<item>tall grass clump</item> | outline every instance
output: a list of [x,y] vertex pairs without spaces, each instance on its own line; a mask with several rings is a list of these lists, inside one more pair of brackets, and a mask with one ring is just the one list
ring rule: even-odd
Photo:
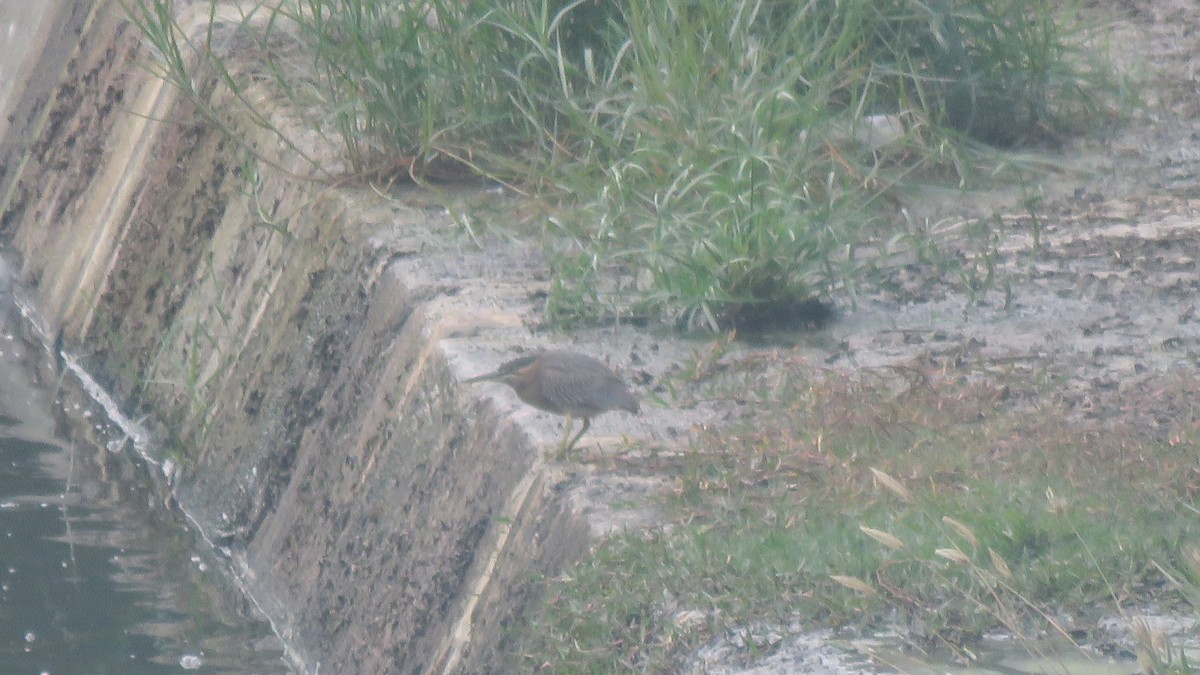
[[[446,179],[480,174],[517,180],[520,172],[508,170],[510,153],[531,159],[549,139],[541,137],[540,124],[554,117],[553,103],[568,100],[570,94],[554,90],[568,67],[541,50],[551,48],[558,28],[546,6],[537,9],[530,3],[518,3],[516,8],[475,1],[396,2],[364,0],[301,0],[296,17],[313,55],[319,84],[331,103],[332,124],[343,140],[352,171],[378,178]],[[537,82],[537,100],[530,100],[513,82]]]
[[[342,143],[351,174],[374,181],[441,181],[480,177],[500,181],[546,206],[544,241],[554,280],[548,310],[560,321],[623,318],[709,328],[785,324],[806,318],[811,299],[852,292],[866,274],[887,264],[886,213],[881,198],[914,176],[965,183],[980,162],[1003,163],[983,147],[1047,144],[1105,114],[1117,89],[1111,72],[1074,45],[1080,41],[1052,0],[1016,3],[979,0],[845,0],[835,3],[789,3],[766,0],[422,0],[292,0],[279,5],[270,27],[294,26],[324,111],[312,121]],[[169,0],[142,0],[142,7],[162,8]],[[158,50],[169,57],[179,51],[168,43]],[[308,90],[288,81],[282,91]]]
[[1099,71],[1074,58],[1048,3],[912,2],[771,3],[633,2],[623,4],[625,34],[619,74],[591,108],[606,137],[589,159],[597,183],[569,182],[581,199],[580,207],[558,222],[571,243],[555,249],[556,288],[551,309],[567,316],[622,314],[710,327],[802,319],[808,298],[853,290],[881,257],[874,241],[886,228],[874,226],[884,195],[910,176],[946,176],[962,184],[985,156],[980,144],[1012,145],[1046,140],[1099,113]]

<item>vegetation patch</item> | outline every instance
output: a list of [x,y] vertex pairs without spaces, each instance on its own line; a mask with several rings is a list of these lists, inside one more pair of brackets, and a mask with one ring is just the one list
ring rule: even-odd
[[[347,177],[381,183],[408,180],[426,183],[485,178],[535,198],[538,227],[553,277],[548,313],[561,322],[627,320],[706,328],[811,325],[813,315],[798,310],[814,299],[851,298],[905,246],[888,214],[897,194],[918,179],[963,185],[1011,164],[996,148],[1054,147],[1065,135],[1109,121],[1120,102],[1121,81],[1101,60],[1082,48],[1084,29],[1054,2],[893,2],[783,3],[764,0],[573,0],[456,1],[296,0],[242,19],[243,33],[258,36],[261,75],[304,110],[319,111],[310,121],[343,148]],[[142,0],[129,11],[160,54],[163,75],[192,92],[194,52],[224,88],[241,88],[222,55],[240,43],[215,29],[189,39],[174,26],[169,0]]]
[[[1200,483],[1192,441],[1198,432],[1196,403],[1181,398],[1165,403],[1181,421],[1166,438],[1148,438],[1136,424],[1080,422],[1070,403],[1045,396],[1052,379],[1035,386],[1029,373],[965,368],[941,379],[920,372],[807,375],[781,358],[769,364],[734,364],[745,378],[713,386],[750,406],[750,421],[740,429],[710,431],[668,468],[677,478],[671,520],[656,531],[632,533],[599,544],[594,556],[549,582],[549,598],[519,651],[523,669],[544,666],[568,672],[678,671],[687,667],[699,648],[721,635],[748,631],[750,626],[851,627],[862,633],[897,631],[921,650],[972,659],[972,647],[986,632],[1007,631],[1032,649],[1045,634],[1085,643],[1097,616],[1156,601],[1160,607],[1190,607],[1200,526],[1194,506]],[[1194,392],[1194,384],[1181,377],[1173,384]]]

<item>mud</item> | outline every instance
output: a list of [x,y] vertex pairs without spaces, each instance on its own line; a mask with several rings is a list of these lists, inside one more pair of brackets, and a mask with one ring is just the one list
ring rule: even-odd
[[1035,216],[1025,215],[1018,198],[998,194],[966,195],[923,209],[922,218],[939,230],[969,229],[981,218],[995,247],[982,255],[948,246],[943,252],[984,274],[986,264],[994,267],[993,281],[971,293],[958,273],[939,273],[932,265],[912,263],[887,284],[868,295],[831,330],[827,361],[850,368],[900,364],[950,368],[967,361],[983,367],[1063,378],[1062,397],[1075,402],[1078,414],[1091,420],[1131,414],[1144,420],[1153,434],[1173,413],[1158,391],[1164,376],[1195,372],[1200,354],[1200,316],[1196,305],[1200,283],[1200,106],[1194,69],[1200,48],[1189,34],[1200,15],[1194,4],[1167,1],[1123,3],[1122,19],[1113,25],[1109,44],[1135,46],[1135,50],[1112,50],[1138,77],[1143,106],[1129,123],[1103,138],[1074,139],[1055,160],[1072,166],[1072,173],[1045,176],[1039,188],[1045,200]]

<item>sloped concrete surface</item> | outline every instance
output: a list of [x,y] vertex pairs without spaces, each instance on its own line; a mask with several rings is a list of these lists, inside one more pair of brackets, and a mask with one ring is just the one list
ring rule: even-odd
[[[20,276],[37,288],[39,307],[131,415],[146,416],[162,453],[175,461],[177,502],[231,560],[231,568],[277,627],[301,673],[493,672],[502,667],[505,638],[536,589],[533,584],[586,552],[590,535],[649,521],[652,512],[629,508],[615,513],[603,503],[627,488],[634,499],[654,492],[658,479],[603,480],[603,468],[545,461],[560,432],[560,421],[523,406],[505,389],[491,385],[463,387],[458,382],[536,344],[530,329],[544,265],[533,252],[500,240],[473,246],[441,208],[421,203],[420,193],[392,198],[307,180],[304,161],[284,155],[277,166],[259,162],[189,101],[139,67],[146,54],[116,1],[100,6],[59,82],[2,212],[0,233],[20,258]],[[606,357],[617,370],[651,381],[639,354],[660,347],[647,337],[616,330],[595,333],[577,348]],[[664,412],[652,408],[639,419],[616,414],[597,419],[586,447],[596,453],[662,427]],[[270,148],[278,141],[232,113],[220,123],[243,131],[245,144]]]

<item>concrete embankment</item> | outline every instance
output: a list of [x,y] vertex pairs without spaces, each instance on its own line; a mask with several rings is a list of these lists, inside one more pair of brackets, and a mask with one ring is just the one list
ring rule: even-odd
[[[215,120],[144,67],[149,54],[117,1],[47,4],[48,17],[4,106],[12,121],[5,137],[0,232],[47,321],[65,329],[66,344],[128,409],[154,423],[159,450],[177,460],[176,496],[207,537],[228,551],[233,568],[289,645],[297,670],[322,673],[487,672],[501,669],[508,631],[537,592],[536,580],[586,553],[591,534],[612,527],[603,496],[616,490],[653,491],[659,480],[605,477],[594,469],[546,462],[559,422],[522,406],[500,387],[463,388],[458,382],[513,355],[513,346],[539,343],[526,326],[536,323],[545,268],[536,251],[497,241],[484,252],[420,191],[386,196],[311,179],[312,166],[225,101],[218,86],[205,102],[220,113]],[[652,338],[611,330],[586,339],[628,374],[635,355],[651,349]],[[660,422],[653,410],[635,420],[604,417],[592,436],[645,435]],[[334,151],[315,141],[305,151],[334,161]]]

